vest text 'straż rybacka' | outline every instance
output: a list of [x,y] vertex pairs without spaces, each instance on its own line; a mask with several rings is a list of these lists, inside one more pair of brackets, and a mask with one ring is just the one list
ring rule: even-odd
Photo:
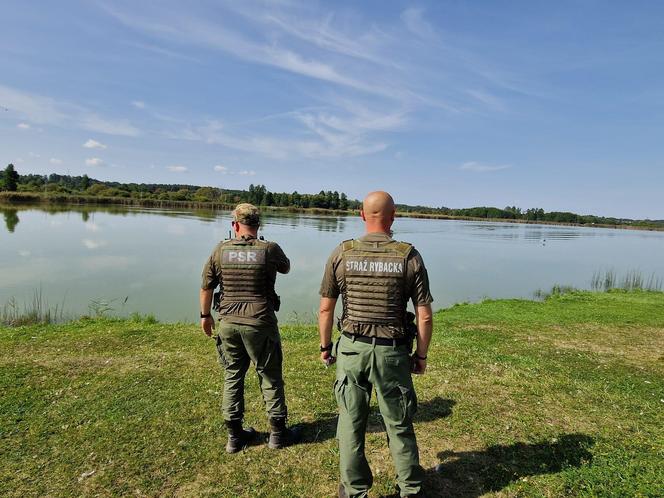
[[360,324],[380,324],[393,328],[394,338],[405,336],[406,311],[407,297],[405,293],[405,283],[407,259],[412,247],[409,243],[393,241],[387,244],[379,244],[358,240],[344,241],[342,253],[342,263],[344,270],[345,289],[342,322],[345,331],[358,334]]

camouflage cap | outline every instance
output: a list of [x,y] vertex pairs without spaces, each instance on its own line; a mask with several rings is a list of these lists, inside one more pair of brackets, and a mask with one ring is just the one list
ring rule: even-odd
[[257,207],[251,204],[247,203],[238,204],[233,212],[233,220],[241,224],[254,227],[255,226],[259,226],[260,222],[260,213]]

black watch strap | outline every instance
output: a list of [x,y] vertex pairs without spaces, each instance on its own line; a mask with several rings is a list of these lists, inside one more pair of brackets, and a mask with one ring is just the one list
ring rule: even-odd
[[320,352],[332,351],[333,347],[332,343],[328,344],[330,345],[323,347],[325,346],[320,346]]
[[413,357],[419,360],[426,360],[427,358],[427,356],[421,357],[423,356],[419,356],[417,353],[413,353]]
[[200,318],[207,318],[212,317],[211,313],[209,313],[205,314],[201,312],[200,314]]

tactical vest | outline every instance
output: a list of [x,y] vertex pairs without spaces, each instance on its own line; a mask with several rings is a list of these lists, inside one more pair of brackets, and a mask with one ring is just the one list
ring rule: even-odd
[[270,296],[274,293],[274,289],[268,289],[267,266],[267,252],[268,242],[256,239],[234,239],[223,243],[220,252],[221,286],[221,303],[228,302],[266,302]]
[[[354,325],[365,324],[384,325],[393,328],[395,338],[405,334],[407,296],[405,292],[407,258],[412,248],[409,243],[393,241],[386,243],[377,243],[358,240],[350,240],[343,243],[342,254],[342,264],[344,269],[345,291],[343,298],[344,310],[342,320],[346,328],[355,329]],[[349,332],[362,333],[358,330],[346,330]]]

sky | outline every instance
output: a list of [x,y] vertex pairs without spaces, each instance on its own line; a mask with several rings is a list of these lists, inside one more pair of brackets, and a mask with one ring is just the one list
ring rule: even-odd
[[391,1],[155,1],[65,0],[61,2],[3,0],[0,42],[0,161],[12,162],[20,173],[86,174],[104,180],[210,185],[222,188],[247,188],[250,183],[263,184],[272,191],[307,192],[338,190],[360,200],[369,190],[388,190],[399,203],[454,207],[513,205],[621,217],[664,219],[664,3],[653,1]]

